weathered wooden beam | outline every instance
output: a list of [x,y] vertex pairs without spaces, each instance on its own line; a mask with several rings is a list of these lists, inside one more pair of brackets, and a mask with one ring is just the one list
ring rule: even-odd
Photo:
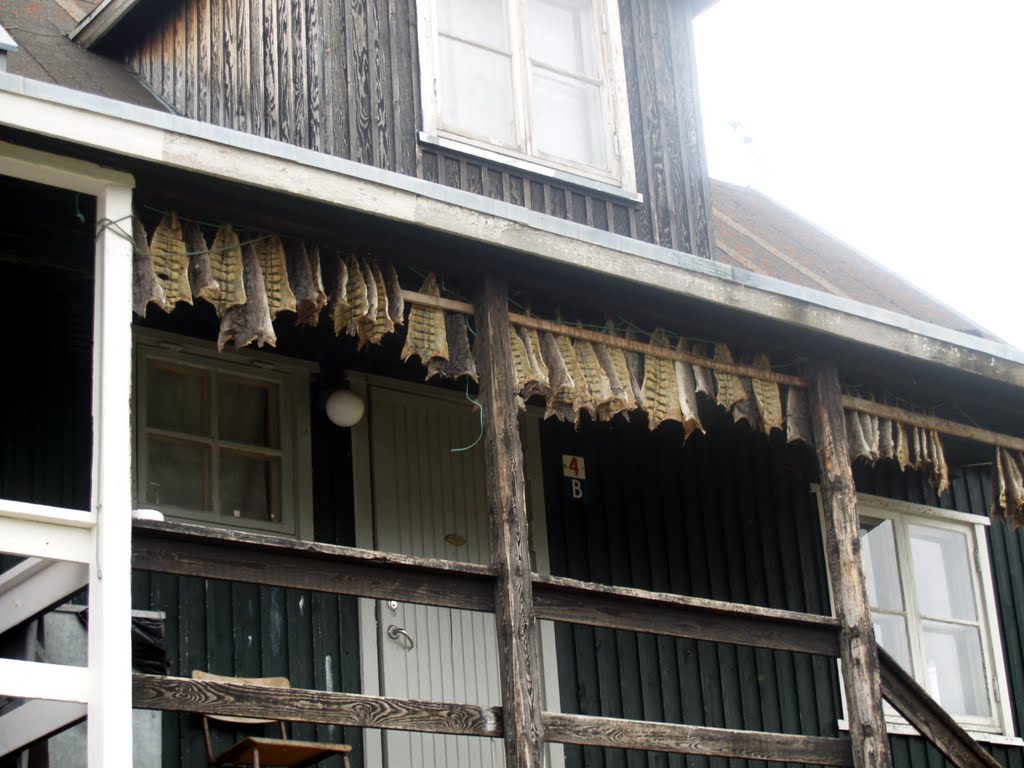
[[141,674],[134,674],[132,678],[133,706],[137,708],[236,716],[254,716],[290,721],[487,737],[501,737],[502,731],[500,707],[411,700],[291,688],[284,689]]
[[523,461],[509,332],[507,284],[488,275],[483,281],[476,298],[476,341],[482,410],[492,562],[497,572],[494,600],[503,709],[506,763],[511,768],[541,768],[543,735],[539,689],[539,664],[535,634],[536,624],[533,601]]
[[770,733],[579,715],[545,713],[543,719],[547,741],[592,746],[665,752],[831,766],[853,766],[850,739],[806,736]]
[[277,586],[482,611],[493,610],[495,581],[493,567],[427,559],[339,546],[297,541],[280,537],[180,523],[140,522],[135,523],[132,547],[134,568],[167,573]]
[[839,622],[835,618],[641,590],[592,584],[562,577],[534,575],[534,601],[537,617],[542,619],[679,637],[823,655],[834,657],[839,656]]
[[819,469],[827,554],[835,612],[841,623],[840,654],[855,768],[886,768],[892,764],[881,699],[878,656],[860,551],[859,524],[855,490],[847,441],[841,390],[837,367],[832,363],[818,362],[809,373],[809,400]]
[[953,717],[939,704],[883,649],[879,648],[882,696],[912,725],[958,768],[999,768],[999,763],[955,721]]

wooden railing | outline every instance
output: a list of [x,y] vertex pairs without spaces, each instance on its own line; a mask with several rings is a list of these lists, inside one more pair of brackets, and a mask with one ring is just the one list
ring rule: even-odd
[[[160,572],[488,612],[494,609],[494,567],[420,558],[179,523],[138,522],[133,533],[133,567]],[[839,655],[839,623],[835,618],[627,588],[599,585],[566,578],[532,574],[536,618],[599,627],[835,657]],[[268,717],[292,721],[502,738],[502,708],[299,689],[276,690],[172,677],[134,675],[134,705],[140,708]],[[545,712],[541,718],[545,740],[550,742],[832,766],[853,766],[850,739],[760,732]],[[882,651],[882,681],[884,697],[960,768],[992,768],[999,765]]]

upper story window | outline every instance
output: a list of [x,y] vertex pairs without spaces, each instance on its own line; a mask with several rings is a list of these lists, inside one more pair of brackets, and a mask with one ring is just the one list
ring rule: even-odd
[[309,511],[309,481],[308,371],[303,364],[267,356],[221,354],[189,340],[161,334],[138,333],[135,361],[136,506],[159,509],[169,516],[241,528],[251,528],[297,536],[304,535]]
[[462,151],[486,150],[500,152],[506,159],[602,181],[632,191],[635,184],[617,7],[613,0],[418,0],[424,138],[454,140]]
[[984,530],[987,518],[860,495],[862,557],[877,641],[951,714],[968,729],[1008,732],[1011,721],[1006,707],[1007,693]]

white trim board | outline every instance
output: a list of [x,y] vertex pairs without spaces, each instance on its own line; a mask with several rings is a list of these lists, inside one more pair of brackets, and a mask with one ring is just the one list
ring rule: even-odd
[[[0,72],[0,124],[123,156],[286,194],[462,237],[610,276],[823,334],[1024,387],[1024,352],[999,342],[989,341],[857,302],[536,212],[511,204],[259,137]],[[0,145],[0,174],[4,150],[11,145]]]

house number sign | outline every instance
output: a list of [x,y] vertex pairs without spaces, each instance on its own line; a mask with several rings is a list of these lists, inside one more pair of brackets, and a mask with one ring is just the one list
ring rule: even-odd
[[564,488],[567,499],[582,501],[584,497],[584,482],[586,478],[585,462],[583,457],[567,454],[562,454],[562,466],[564,481]]

